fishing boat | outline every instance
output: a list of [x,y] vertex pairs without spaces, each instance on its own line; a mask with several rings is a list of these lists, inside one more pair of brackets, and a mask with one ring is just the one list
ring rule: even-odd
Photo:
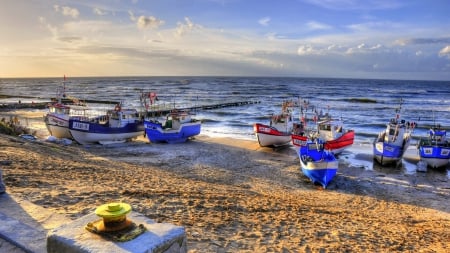
[[287,145],[292,141],[291,135],[293,130],[293,118],[291,109],[289,107],[291,106],[290,102],[284,102],[282,106],[282,110],[280,114],[273,115],[271,116],[269,125],[264,124],[260,123],[255,123],[253,127],[258,142],[261,147],[277,147]]
[[450,157],[450,142],[446,138],[446,130],[437,125],[428,131],[428,136],[424,139],[420,139],[417,145],[420,158],[421,161],[425,162],[428,167],[435,168],[445,167],[449,163]]
[[317,137],[326,141],[325,144],[325,148],[330,151],[337,155],[341,153],[345,149],[349,147],[353,144],[355,135],[354,131],[350,129],[345,129],[342,120],[334,119],[328,116],[324,118],[319,118],[317,125]]
[[[317,110],[312,107],[312,115],[307,115],[308,107],[311,107],[308,102],[305,101],[301,108],[301,124],[294,123],[294,130],[292,136],[293,141],[298,140],[301,136],[306,135],[313,139],[318,138],[325,141],[325,149],[326,149],[332,152],[336,155],[341,153],[345,149],[349,147],[353,144],[355,135],[354,131],[350,129],[345,129],[343,121],[339,119],[333,119],[328,112],[323,115],[322,111],[318,114]],[[309,128],[305,127],[308,125],[316,127]],[[312,121],[311,123],[307,123],[308,121]]]
[[159,100],[156,92],[152,91],[150,92],[141,92],[140,98],[141,104],[145,111],[146,115],[144,122],[145,135],[149,141],[155,143],[159,142],[174,143],[180,143],[185,142],[195,136],[200,134],[201,130],[201,120],[194,119],[192,113],[187,109],[176,109],[174,104],[167,113],[167,108],[162,103],[155,103]]
[[122,109],[120,105],[117,105],[114,110],[107,110],[106,114],[93,117],[77,117],[69,119],[69,130],[71,135],[75,141],[82,145],[98,143],[102,144],[121,143],[137,138],[139,135],[143,135],[144,131],[144,127],[142,118],[136,109]]
[[331,181],[335,176],[337,172],[338,166],[338,161],[332,152],[325,148],[325,141],[318,138],[316,139],[310,139],[305,136],[301,136],[297,135],[294,138],[292,143],[296,146],[299,147],[298,152],[301,167],[303,174],[309,178],[315,184],[317,183],[323,186],[325,189]]
[[201,128],[201,121],[192,118],[192,114],[185,110],[173,110],[165,117],[164,121],[160,121],[156,118],[147,118],[144,120],[145,134],[150,142],[182,143],[195,136],[200,134]]
[[393,164],[397,165],[402,159],[404,154],[410,143],[411,138],[411,134],[415,126],[415,122],[407,122],[403,119],[400,119],[399,113],[401,109],[401,103],[400,106],[397,110],[396,108],[397,113],[395,118],[390,119],[389,123],[387,124],[386,129],[378,134],[373,143],[373,154],[376,161],[382,165],[386,165]]
[[52,103],[48,105],[48,112],[44,116],[44,120],[46,127],[49,132],[51,136],[58,138],[66,138],[71,139],[72,137],[69,130],[69,117],[80,117],[85,116],[86,111],[88,107],[81,105],[72,105],[60,103],[56,102],[57,103]]
[[58,138],[72,138],[70,134],[69,127],[69,117],[80,117],[85,116],[86,112],[88,108],[87,105],[76,98],[70,97],[66,95],[66,77],[64,76],[63,86],[57,89],[56,96],[55,100],[47,105],[48,110],[43,117],[46,126],[51,136]]

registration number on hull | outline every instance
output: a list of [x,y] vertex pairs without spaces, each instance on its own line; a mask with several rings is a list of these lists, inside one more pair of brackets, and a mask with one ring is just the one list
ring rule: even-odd
[[77,122],[73,122],[73,129],[83,130],[88,131],[89,129],[89,124],[87,123]]

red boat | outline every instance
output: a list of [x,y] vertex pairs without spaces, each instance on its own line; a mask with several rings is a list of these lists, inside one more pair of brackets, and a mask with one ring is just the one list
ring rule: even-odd
[[323,139],[325,142],[325,148],[331,151],[335,154],[339,154],[346,148],[352,145],[354,141],[355,134],[353,130],[345,130],[341,120],[333,119],[328,117],[318,122],[318,129],[317,137]]
[[346,148],[352,145],[354,141],[354,138],[355,134],[353,130],[348,130],[348,131],[336,139],[332,140],[326,141],[324,145],[325,149],[330,150],[335,154],[339,154],[340,153]]
[[282,112],[279,114],[271,116],[270,121],[270,125],[267,125],[259,123],[254,123],[254,131],[257,138],[258,142],[261,147],[277,147],[289,144],[291,141],[291,136],[293,129],[293,119],[291,110],[288,107],[291,105],[284,101],[282,108]]

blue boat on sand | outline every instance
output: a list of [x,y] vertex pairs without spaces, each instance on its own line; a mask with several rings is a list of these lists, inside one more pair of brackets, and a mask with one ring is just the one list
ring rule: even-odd
[[429,130],[427,138],[419,140],[418,145],[419,156],[421,161],[425,162],[428,167],[435,168],[445,167],[449,163],[450,159],[450,142],[446,138],[446,130],[437,125],[437,126]]
[[155,143],[159,142],[174,143],[179,143],[186,142],[188,139],[200,134],[201,128],[201,121],[199,120],[193,119],[191,114],[187,111],[174,110],[168,114],[164,120],[160,122],[156,118],[148,119],[144,119],[145,134],[149,140],[151,142]]
[[397,114],[396,117],[391,119],[387,125],[385,130],[379,133],[375,139],[373,143],[373,154],[376,161],[382,165],[397,165],[401,162],[402,158],[410,143],[412,133],[415,127],[415,122],[407,122],[403,119],[400,119],[399,112],[401,109],[401,103],[400,106],[397,110]]
[[[338,161],[334,155],[331,151],[325,149],[325,143],[323,140],[319,139],[312,140],[307,138],[306,136],[297,136],[296,140],[293,144],[299,147],[298,152],[301,167],[303,174],[310,178],[313,183],[317,183],[323,186],[323,188],[327,188],[328,185],[336,175],[338,167]],[[300,140],[297,138],[303,138]]]

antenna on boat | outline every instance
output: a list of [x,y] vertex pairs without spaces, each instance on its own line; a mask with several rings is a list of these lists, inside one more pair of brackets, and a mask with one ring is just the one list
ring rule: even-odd
[[66,82],[66,76],[64,73],[63,84],[63,95],[62,95],[65,99],[66,96],[66,92],[65,94],[66,90],[66,84],[65,86]]

